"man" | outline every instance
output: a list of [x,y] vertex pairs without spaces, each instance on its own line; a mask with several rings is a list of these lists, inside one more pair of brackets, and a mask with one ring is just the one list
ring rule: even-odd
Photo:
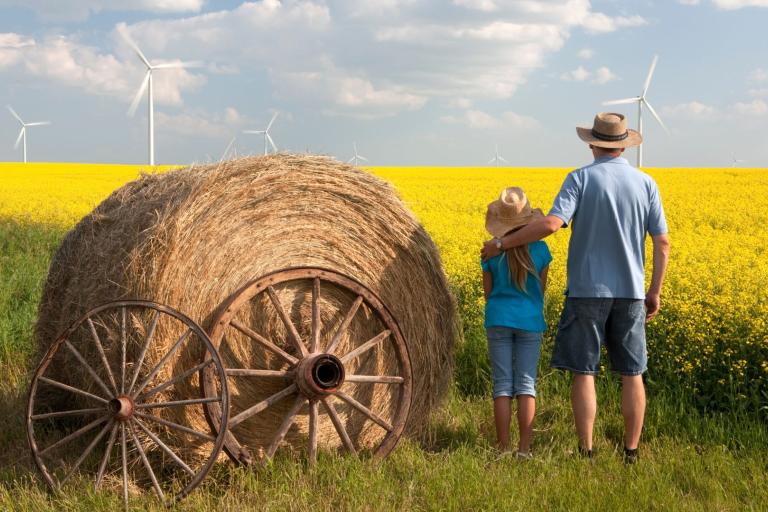
[[[667,226],[657,185],[651,177],[633,167],[621,156],[626,148],[642,143],[641,134],[628,129],[625,116],[613,113],[600,113],[595,118],[593,128],[577,128],[577,135],[590,146],[595,159],[593,163],[569,173],[548,215],[513,233],[486,242],[481,252],[485,260],[509,248],[531,243],[550,235],[570,223],[571,229],[567,267],[567,284],[565,305],[558,328],[552,359],[552,367],[570,371],[573,375],[571,397],[580,454],[592,458],[592,436],[597,407],[594,379],[598,372],[601,346],[606,346],[613,371],[622,375],[621,407],[625,426],[624,456],[627,463],[636,463],[645,409],[645,391],[641,375],[647,370],[645,326],[659,311],[662,287],[669,254]],[[653,242],[653,271],[649,290],[644,291],[644,242],[649,233]]]

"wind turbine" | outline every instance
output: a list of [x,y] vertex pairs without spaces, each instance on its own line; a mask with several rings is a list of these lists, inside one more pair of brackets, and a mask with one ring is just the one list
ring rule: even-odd
[[273,151],[276,153],[278,150],[269,132],[273,124],[279,113],[276,112],[273,116],[268,125],[266,129],[262,130],[244,130],[243,133],[250,134],[264,134],[264,155],[268,155],[268,144],[272,146]]
[[180,62],[182,61],[152,64],[141,51],[137,45],[130,37],[126,31],[120,31],[123,37],[139,58],[146,67],[146,73],[142,82],[128,109],[128,115],[132,117],[135,113],[139,103],[145,91],[148,91],[148,120],[149,142],[149,165],[155,166],[154,143],[154,123],[153,72],[160,69],[183,68],[200,67],[202,63],[196,62]]
[[366,157],[359,155],[357,148],[356,143],[353,143],[354,155],[353,157],[349,159],[347,163],[351,163],[354,162],[353,165],[357,167],[360,160],[367,162],[369,161]]
[[23,149],[24,163],[27,163],[27,128],[31,126],[40,126],[49,125],[52,123],[49,121],[35,122],[29,123],[25,123],[16,112],[9,104],[7,107],[9,111],[13,116],[21,125],[21,129],[17,138],[14,145],[14,149],[17,149],[23,138]]
[[495,162],[496,167],[498,167],[500,162],[509,163],[507,160],[500,155],[498,149],[498,145],[495,145],[495,152],[494,156],[488,163],[490,164]]
[[745,160],[737,159],[735,153],[732,153],[732,168],[734,168],[738,166],[738,164],[747,162]]
[[[643,132],[643,124],[642,120],[643,106],[647,107],[649,111],[667,133],[669,134],[669,131],[659,116],[648,101],[646,96],[658,59],[658,55],[655,55],[652,62],[640,96],[618,100],[604,102],[603,105],[613,105],[638,103],[638,126],[637,130],[642,136]],[[643,148],[642,144],[637,147],[637,167],[642,167]]]
[[[225,160],[230,153],[230,149],[232,149],[234,144],[236,140],[236,136],[233,136],[226,147],[220,159],[220,161],[221,161]],[[236,151],[233,151],[234,157],[236,157]]]

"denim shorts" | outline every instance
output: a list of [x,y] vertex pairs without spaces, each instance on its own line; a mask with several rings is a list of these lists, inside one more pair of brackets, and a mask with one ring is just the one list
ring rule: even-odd
[[535,386],[542,333],[506,327],[486,327],[492,372],[493,390],[493,398],[504,396],[513,397],[520,395],[536,396]]
[[646,312],[643,300],[637,299],[591,298],[575,298],[567,297],[559,324],[552,357],[552,367],[571,371],[575,373],[593,375],[598,374],[602,346],[606,346],[612,370],[620,374],[629,376],[643,374],[647,369],[647,353],[645,327],[645,318]]

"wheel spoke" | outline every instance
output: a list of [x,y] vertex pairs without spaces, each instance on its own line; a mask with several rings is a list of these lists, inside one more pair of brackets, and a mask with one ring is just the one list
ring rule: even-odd
[[154,367],[146,378],[132,393],[132,398],[135,399],[136,397],[156,376],[167,362],[175,353],[192,332],[192,329],[187,329],[183,335],[179,337],[174,344],[166,353]]
[[186,371],[170,380],[163,383],[145,392],[140,396],[144,399],[165,389],[199,371],[212,363],[213,359],[207,359],[207,360]]
[[138,451],[139,451],[140,457],[149,475],[155,489],[158,495],[162,499],[164,499],[164,495],[162,490],[152,469],[142,445],[135,432],[131,424],[128,425],[129,432],[134,443]]
[[225,370],[226,376],[257,377],[287,378],[291,376],[293,372],[285,371],[266,370],[246,369],[239,369],[229,368]]
[[148,403],[136,404],[135,409],[146,409],[157,408],[172,407],[183,406],[207,403],[220,402],[222,398],[220,396],[216,397],[204,398],[164,402]]
[[297,388],[296,384],[291,384],[291,385],[272,395],[260,402],[243,411],[229,420],[228,427],[231,430],[241,423],[254,415],[259,413],[284,398],[296,392]]
[[280,302],[273,287],[269,286],[267,289],[268,294],[283,323],[288,330],[291,339],[294,345],[302,356],[305,357],[308,353],[306,348],[301,340],[300,336],[295,326],[288,315],[285,311]]
[[68,385],[55,380],[40,376],[38,381],[40,381],[58,388],[82,395],[106,404],[108,400],[80,389]]
[[318,351],[321,327],[319,315],[318,301],[320,296],[320,279],[316,276],[313,281],[312,300],[312,321],[311,330],[310,353],[314,353]]
[[112,371],[108,361],[102,344],[100,339],[98,335],[94,324],[90,317],[87,320],[90,330],[100,356],[102,363],[107,371],[107,375],[109,379],[110,383],[115,394],[117,394],[117,387],[115,379]]
[[85,450],[76,461],[73,466],[60,482],[59,485],[63,485],[77,470],[85,459],[89,456],[97,444],[112,426],[115,421],[110,420],[98,434],[93,439],[86,448]]
[[363,301],[363,297],[358,295],[348,311],[326,350],[327,353],[333,354],[341,340],[343,335],[346,331],[358,310]]
[[296,415],[307,399],[300,395],[299,395],[284,419],[267,450],[267,458],[271,459],[293,423]]
[[343,363],[347,363],[355,359],[364,353],[377,345],[389,337],[391,333],[388,329],[373,338],[357,348],[341,357],[340,359]]
[[121,394],[125,393],[126,367],[127,336],[126,329],[126,308],[122,306],[121,311]]
[[389,432],[393,431],[393,427],[385,420],[372,411],[364,405],[359,402],[352,397],[341,391],[336,391],[336,396],[351,405],[370,419]]
[[109,419],[106,415],[91,422],[44,449],[39,452],[40,456],[44,455],[50,451],[68,442],[77,438],[101,424]]
[[309,458],[311,463],[315,463],[317,459],[317,439],[318,417],[318,408],[319,402],[316,400],[310,400],[309,429]]
[[95,483],[94,488],[96,490],[98,490],[100,486],[103,479],[104,473],[108,463],[112,449],[115,443],[117,437],[119,425],[113,421],[112,428],[108,442],[105,450],[104,455],[100,464]]
[[289,354],[273,343],[262,336],[236,320],[234,319],[229,323],[239,331],[278,355],[293,365],[299,362],[297,358]]
[[93,369],[87,362],[82,355],[69,341],[70,340],[65,340],[64,343],[67,347],[84,367],[98,385],[103,389],[107,396],[113,396],[112,392],[106,385],[103,381]]
[[90,408],[88,409],[82,409],[63,411],[59,411],[47,413],[43,413],[30,416],[31,420],[39,420],[60,417],[66,416],[81,415],[85,415],[95,413],[104,413],[106,409],[102,408]]
[[344,445],[351,454],[356,455],[357,453],[351,440],[343,425],[333,404],[329,401],[328,397],[323,397],[322,401],[327,411],[331,418],[332,422]]
[[145,339],[145,342],[135,366],[132,379],[127,391],[130,395],[134,387],[138,378],[146,353],[151,342],[159,319],[160,313],[157,309],[155,312]]
[[208,441],[215,442],[216,438],[210,435],[176,423],[157,417],[153,415],[136,412],[135,415],[140,418],[155,422],[176,430],[178,430]]
[[121,432],[121,453],[122,473],[123,495],[124,510],[128,511],[128,480],[127,457],[127,448],[125,428],[125,422],[120,422]]
[[374,383],[397,384],[401,384],[405,381],[403,377],[395,376],[373,375],[348,375],[344,377],[346,382],[365,383]]
[[136,418],[133,418],[135,422],[144,433],[156,444],[164,451],[179,465],[188,473],[194,477],[195,472],[170,448],[164,443],[140,421]]

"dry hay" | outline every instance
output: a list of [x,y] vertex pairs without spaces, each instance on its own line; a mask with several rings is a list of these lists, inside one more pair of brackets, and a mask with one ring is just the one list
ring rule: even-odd
[[[444,397],[452,376],[453,350],[457,334],[455,309],[434,243],[389,184],[369,174],[326,157],[286,155],[250,158],[144,176],[114,192],[66,236],[52,263],[40,306],[35,338],[41,350],[87,310],[107,301],[134,298],[152,300],[172,306],[207,328],[218,306],[246,282],[276,270],[293,266],[317,266],[336,270],[361,282],[379,296],[397,319],[409,349],[414,379],[412,404],[406,434],[417,431]],[[233,330],[228,332],[221,353],[232,367],[285,369],[274,355]],[[265,296],[259,296],[237,317],[282,347],[291,350],[286,331]],[[251,447],[267,445],[292,402],[290,398],[243,423],[235,432]],[[279,298],[289,311],[303,339],[307,340],[311,322],[311,280],[278,288]],[[272,379],[230,379],[233,415],[285,386]],[[398,397],[398,386],[345,384],[344,390],[386,418]],[[328,342],[352,300],[346,290],[325,287],[320,305],[324,344]],[[365,417],[336,402],[341,416],[357,446],[374,446],[384,432]],[[342,353],[381,331],[368,309],[362,308],[341,342]],[[355,373],[397,374],[393,351],[382,348],[356,363]],[[160,323],[147,361],[158,361],[179,334],[181,327]],[[307,407],[303,408],[285,440],[294,445],[306,443]],[[334,447],[341,443],[328,417],[322,414],[318,438],[321,446]],[[99,319],[110,360],[115,359],[115,319]],[[196,398],[199,392],[194,379],[168,393],[173,399]],[[192,409],[182,423],[191,422],[204,430],[205,422],[199,410]],[[64,365],[70,379],[82,372],[71,358]],[[201,354],[183,350],[178,357],[195,359],[183,368],[197,363]],[[148,318],[131,318],[139,332],[148,324]],[[139,338],[128,343],[133,357],[141,346]],[[175,373],[173,363],[158,379],[167,379]]]

